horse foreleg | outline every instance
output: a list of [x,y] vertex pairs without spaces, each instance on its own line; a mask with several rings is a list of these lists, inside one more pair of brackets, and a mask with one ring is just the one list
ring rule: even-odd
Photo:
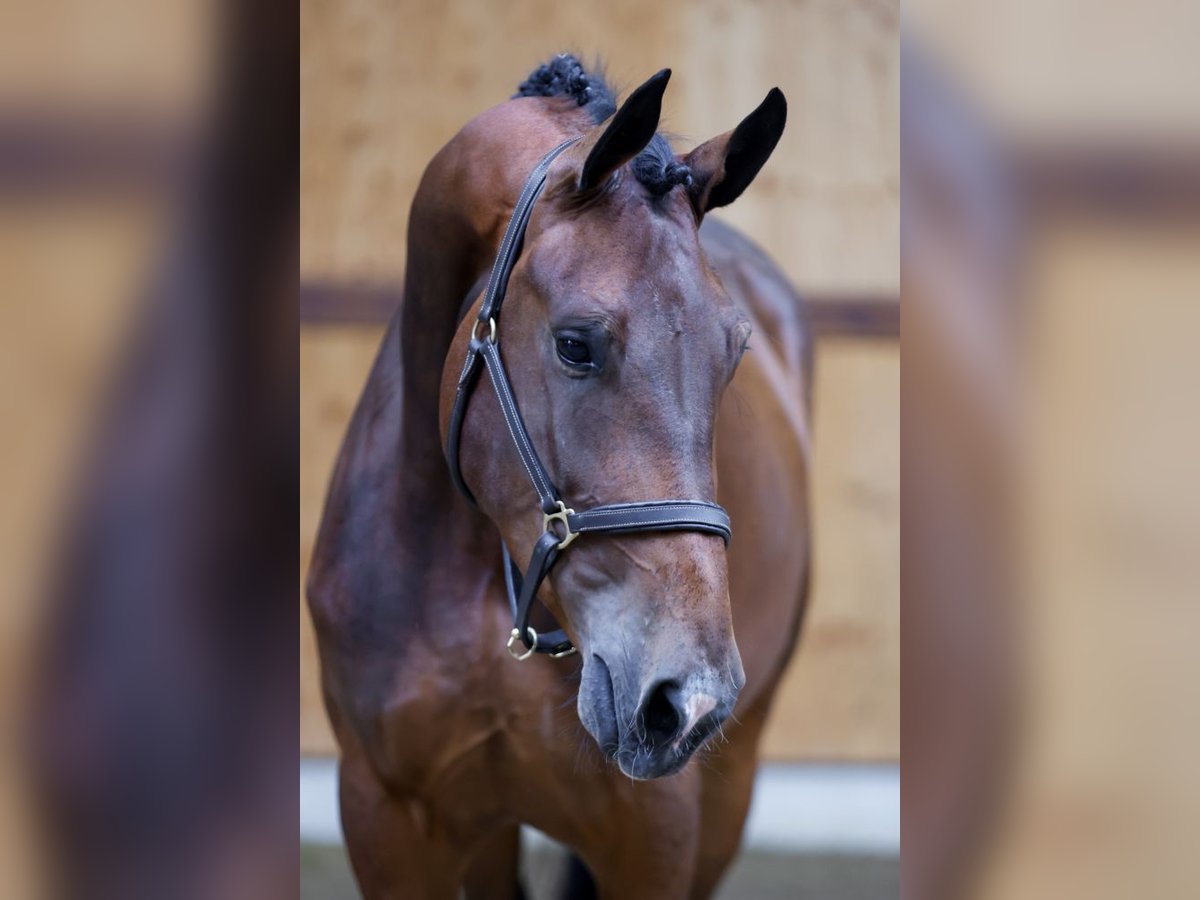
[[687,900],[694,873],[700,818],[698,773],[690,766],[676,776],[648,782],[627,782],[606,812],[606,827],[591,834],[591,840],[574,847],[593,875],[598,900]]
[[524,900],[525,896],[519,881],[520,843],[520,827],[515,824],[500,829],[486,837],[472,856],[464,882],[466,900]]
[[339,794],[342,824],[351,864],[364,900],[455,900],[459,887],[461,854],[446,838],[439,836],[437,826],[419,804],[395,797],[379,780],[365,759],[344,757],[339,772]]

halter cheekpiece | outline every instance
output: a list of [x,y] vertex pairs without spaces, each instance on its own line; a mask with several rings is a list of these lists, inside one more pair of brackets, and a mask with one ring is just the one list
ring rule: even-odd
[[528,624],[538,589],[561,554],[579,535],[642,532],[694,531],[718,535],[728,544],[731,536],[730,521],[725,509],[714,503],[694,500],[666,500],[610,504],[577,512],[564,503],[540,460],[518,409],[499,350],[498,321],[509,277],[520,251],[532,208],[542,191],[552,162],[580,138],[572,138],[558,145],[543,157],[526,180],[507,226],[495,260],[459,378],[449,426],[448,458],[452,479],[462,494],[474,505],[474,498],[463,479],[459,462],[461,432],[469,400],[481,368],[485,365],[512,440],[537,495],[543,519],[543,532],[535,544],[524,576],[501,541],[506,589],[513,616],[513,628],[507,644],[510,653],[519,661],[543,652],[557,658],[576,652],[563,629],[540,635]]

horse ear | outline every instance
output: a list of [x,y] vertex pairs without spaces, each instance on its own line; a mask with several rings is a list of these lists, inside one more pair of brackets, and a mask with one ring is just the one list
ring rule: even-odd
[[772,153],[782,134],[786,123],[787,104],[783,93],[776,87],[771,90],[761,104],[732,131],[711,139],[690,152],[683,160],[692,171],[693,179],[689,192],[698,217],[712,209],[732,203],[749,185]]
[[604,183],[615,170],[641,152],[654,136],[660,118],[662,97],[671,74],[671,69],[663,69],[633,91],[613,117],[610,123],[593,143],[577,183],[580,191],[588,191]]

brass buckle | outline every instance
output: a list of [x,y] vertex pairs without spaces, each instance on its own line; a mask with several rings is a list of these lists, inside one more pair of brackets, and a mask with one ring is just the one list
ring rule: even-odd
[[[486,322],[481,321],[477,321],[472,329],[472,338],[481,343],[485,340],[491,343],[496,344],[496,339],[497,325],[494,317],[489,317]],[[480,337],[478,333],[481,325],[486,324],[489,330],[486,338]]]
[[552,528],[552,522],[558,521],[562,523],[565,533],[557,545],[556,549],[563,550],[568,546],[578,537],[579,533],[571,531],[567,516],[576,514],[574,510],[566,507],[564,501],[558,500],[559,511],[543,515],[543,528],[545,532],[550,532],[558,536],[557,532]]
[[527,627],[527,633],[530,639],[530,647],[524,651],[515,650],[514,646],[521,638],[520,630],[514,627],[507,642],[506,647],[511,656],[518,661],[523,661],[535,654],[537,645],[537,632],[531,627]]

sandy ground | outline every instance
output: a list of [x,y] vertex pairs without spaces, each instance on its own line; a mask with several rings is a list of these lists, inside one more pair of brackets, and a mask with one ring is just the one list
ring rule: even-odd
[[[715,900],[890,900],[899,896],[899,861],[897,857],[879,858],[852,856],[776,856],[744,853],[729,872]],[[342,848],[305,845],[301,852],[301,900],[349,900],[359,897]],[[526,884],[531,900],[548,900],[557,896],[553,892],[563,862],[554,849],[545,848],[528,855]]]

